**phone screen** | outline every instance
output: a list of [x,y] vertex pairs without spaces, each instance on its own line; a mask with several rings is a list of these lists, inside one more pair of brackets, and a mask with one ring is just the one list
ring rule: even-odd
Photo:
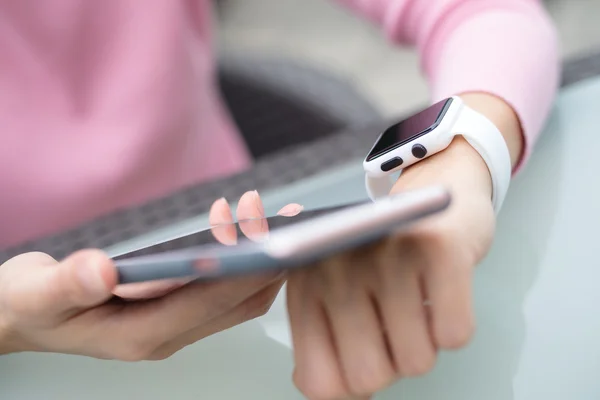
[[282,227],[346,208],[355,206],[365,203],[359,202],[332,207],[309,210],[305,210],[296,215],[291,217],[285,216],[275,216],[259,219],[252,219],[239,221],[235,223],[214,226],[208,229],[171,240],[163,242],[121,255],[113,258],[115,260],[122,260],[136,257],[153,255],[190,248],[198,246],[211,245],[217,245],[232,246],[239,242],[246,240],[263,241],[268,240],[268,232],[273,229]]

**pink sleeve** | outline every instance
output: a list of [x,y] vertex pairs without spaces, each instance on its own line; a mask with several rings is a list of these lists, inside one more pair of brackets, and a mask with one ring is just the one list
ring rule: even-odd
[[525,138],[525,151],[521,164],[528,158],[549,114],[559,83],[560,67],[557,34],[554,27],[539,0],[336,0],[364,14],[383,26],[388,37],[395,42],[415,46],[420,54],[422,69],[430,84],[432,101],[469,91],[487,92],[503,99],[512,106],[520,119]]

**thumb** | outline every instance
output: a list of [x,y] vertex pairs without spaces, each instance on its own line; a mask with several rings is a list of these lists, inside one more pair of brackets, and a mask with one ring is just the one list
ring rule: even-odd
[[103,252],[95,250],[86,250],[75,253],[59,263],[43,269],[43,273],[38,275],[42,280],[38,281],[40,290],[37,297],[46,314],[55,315],[73,314],[83,310],[103,303],[112,297],[112,293],[117,283],[117,273],[113,263]]

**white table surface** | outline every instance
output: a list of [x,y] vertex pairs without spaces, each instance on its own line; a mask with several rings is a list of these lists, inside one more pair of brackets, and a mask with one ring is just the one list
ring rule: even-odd
[[[426,377],[404,381],[380,395],[379,399],[470,400],[538,400],[594,400],[600,397],[600,262],[597,257],[600,215],[600,185],[597,175],[600,171],[600,79],[593,79],[569,88],[561,94],[551,121],[526,171],[516,178],[500,218],[496,241],[490,254],[477,271],[475,291],[478,331],[472,344],[463,350],[442,355],[435,370]],[[301,399],[291,383],[292,361],[290,351],[265,337],[258,323],[254,321],[207,339],[188,348],[166,361],[129,364],[58,355],[25,354],[0,357],[0,399],[114,399]],[[365,198],[360,161],[356,161],[345,167],[271,193],[263,193],[268,212],[289,201],[301,202],[308,208]],[[114,254],[146,242],[191,231],[206,225],[206,216],[200,217],[108,249]],[[279,301],[273,312],[281,311]]]

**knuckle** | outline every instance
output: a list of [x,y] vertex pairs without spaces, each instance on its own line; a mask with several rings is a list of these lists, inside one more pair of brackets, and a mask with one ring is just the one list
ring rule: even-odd
[[438,230],[426,229],[421,229],[406,235],[401,235],[394,244],[395,246],[394,252],[397,258],[400,254],[403,260],[409,263],[413,263],[421,269],[426,271],[441,264],[445,264],[445,260],[448,255],[448,251],[456,248],[448,243],[452,240],[446,233]]
[[244,314],[244,320],[249,321],[263,316],[267,313],[270,308],[270,303],[261,303],[259,304],[252,304],[246,307],[246,310]]
[[465,270],[471,270],[489,250],[493,237],[493,229],[489,233],[482,233],[475,238],[470,230],[455,224],[437,224],[418,229],[408,235],[401,237],[401,247],[408,253],[413,254],[424,261],[425,268],[436,270],[447,267],[449,263]]
[[122,351],[117,352],[112,358],[119,361],[124,362],[138,362],[146,360],[150,353],[143,352],[140,348],[133,349],[126,349]]
[[270,309],[275,299],[277,292],[273,293],[273,290],[268,290],[258,294],[245,303],[245,307],[244,316],[246,320],[251,320],[265,315]]
[[364,347],[347,361],[344,368],[347,385],[352,395],[357,396],[361,396],[370,395],[388,386],[394,379],[396,375],[390,355],[386,352],[381,352],[370,347]]
[[393,373],[390,369],[389,371],[378,369],[357,368],[348,373],[348,385],[351,395],[360,396],[370,395],[377,392],[390,385],[395,378]]
[[419,270],[427,276],[441,273],[449,277],[462,278],[466,274],[470,274],[480,258],[482,253],[478,250],[474,249],[475,243],[466,243],[458,239],[456,235],[451,232],[437,231],[439,232],[428,232],[421,232],[412,237],[403,240],[400,248],[405,259],[411,260],[415,262]]
[[353,263],[340,257],[336,257],[328,262],[317,266],[318,271],[315,276],[318,289],[317,291],[326,301],[329,304],[335,305],[338,309],[351,307],[352,305],[356,304],[356,300],[359,294],[362,294],[362,289],[361,282],[350,275]]
[[143,360],[152,361],[163,361],[169,358],[175,354],[177,350],[176,349],[162,348],[152,353],[147,357]]
[[446,328],[439,332],[437,340],[439,347],[446,349],[458,349],[463,347],[468,344],[472,337],[474,333],[475,329],[473,324],[467,323],[457,325]]
[[136,362],[148,360],[152,359],[152,356],[157,346],[155,346],[149,341],[143,341],[136,340],[125,343],[123,346],[119,346],[115,351],[115,354],[111,357],[120,361],[129,362]]
[[293,379],[294,384],[305,397],[310,400],[329,400],[346,398],[348,394],[344,387],[335,383],[333,380],[329,381],[323,379],[313,380],[305,379],[304,375],[294,372]]
[[441,226],[438,225],[434,226],[419,227],[412,231],[409,235],[403,236],[403,239],[409,242],[413,246],[421,248],[424,246],[431,247],[440,247],[445,244],[448,238],[455,236],[451,231],[452,230],[444,225]]
[[274,299],[266,299],[256,310],[256,317],[265,316],[263,315],[267,314],[271,307]]
[[399,367],[398,367],[400,375],[404,377],[416,377],[424,375],[431,371],[434,367],[436,362],[436,355],[433,351],[429,352],[407,357],[400,357],[398,363]]

